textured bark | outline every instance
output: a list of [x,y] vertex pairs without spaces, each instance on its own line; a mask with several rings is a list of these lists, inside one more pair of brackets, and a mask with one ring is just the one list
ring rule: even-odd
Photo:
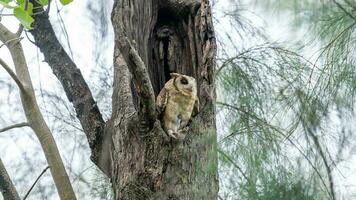
[[[200,3],[192,1],[157,1],[153,0],[137,1],[121,0],[114,3],[112,18],[115,34],[115,80],[114,85],[112,126],[106,130],[111,130],[113,147],[112,158],[111,176],[116,199],[217,199],[218,188],[215,121],[215,115],[212,103],[214,98],[213,71],[216,47],[211,17],[210,8],[207,0]],[[132,125],[138,123],[137,113],[140,109],[140,104],[136,89],[131,82],[132,78],[128,69],[130,64],[127,60],[121,57],[118,50],[125,54],[120,44],[120,27],[115,26],[122,21],[126,35],[136,48],[138,53],[147,67],[156,96],[169,77],[169,72],[176,72],[196,77],[198,84],[200,101],[202,102],[201,111],[191,122],[188,135],[184,142],[171,141],[163,130],[158,118],[153,125],[153,129],[144,136],[140,135],[138,127]]]
[[0,160],[0,191],[2,194],[4,198],[4,200],[20,200],[19,194],[18,194],[16,189],[13,184],[8,174],[4,165],[3,164],[1,158]]
[[48,18],[48,15],[40,6],[36,1],[30,0],[34,6],[33,12],[37,14],[34,16],[35,20],[32,31],[30,31],[34,38],[36,44],[44,55],[46,61],[52,69],[55,75],[61,83],[70,102],[72,102],[77,114],[77,116],[81,123],[88,140],[90,148],[92,149],[91,158],[97,165],[101,147],[102,136],[105,124],[101,114],[92,96],[91,92],[80,71],[74,62],[73,62],[57,39],[51,24]]

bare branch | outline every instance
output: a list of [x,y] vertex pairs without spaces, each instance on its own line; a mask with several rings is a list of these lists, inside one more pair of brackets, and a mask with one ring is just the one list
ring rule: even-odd
[[24,197],[23,200],[27,200],[26,199],[29,195],[36,184],[43,175],[50,167],[48,165],[41,173],[37,178],[28,191]]
[[[49,128],[44,119],[37,103],[35,93],[33,88],[32,83],[23,49],[21,43],[17,42],[10,42],[7,46],[10,52],[15,68],[18,79],[26,86],[26,93],[20,92],[22,106],[25,112],[26,117],[33,130],[38,138],[45,155],[47,162],[51,166],[50,170],[60,198],[63,199],[76,199],[73,189],[66,171],[57,146],[52,134]],[[0,39],[2,43],[18,37],[13,33],[0,23]]]
[[3,164],[1,158],[0,160],[0,190],[4,198],[4,199],[19,200],[20,200],[20,198],[18,193],[9,176],[4,165]]
[[7,127],[0,129],[0,133],[10,130],[16,128],[20,128],[28,126],[30,126],[30,124],[26,122],[22,122],[24,123],[20,123],[12,125],[11,125]]
[[25,88],[21,82],[18,78],[17,76],[7,64],[0,58],[0,65],[3,66],[3,67],[8,73],[11,77],[16,83],[19,88],[20,88],[21,92],[27,93],[26,92]]
[[62,85],[68,99],[73,105],[76,111],[78,119],[79,119],[86,135],[92,152],[91,158],[94,163],[97,163],[100,150],[105,123],[89,88],[80,71],[76,65],[66,52],[58,40],[51,24],[48,18],[48,14],[44,12],[42,7],[34,0],[29,0],[34,6],[34,12],[37,13],[34,17],[35,21],[33,30],[30,31],[34,38],[36,44],[44,55],[45,59]]
[[23,37],[19,37],[11,39],[0,45],[0,49],[1,48],[6,45],[7,45],[12,42],[15,41],[19,41],[23,39]]
[[20,37],[24,29],[23,25],[20,24],[18,30],[17,29],[16,34],[19,38]]

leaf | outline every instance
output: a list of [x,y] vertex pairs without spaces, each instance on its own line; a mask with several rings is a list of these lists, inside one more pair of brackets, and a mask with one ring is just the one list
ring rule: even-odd
[[0,2],[2,2],[6,4],[7,4],[12,1],[10,0],[0,0]]
[[74,0],[61,0],[59,1],[63,4],[61,5],[66,5],[72,2]]
[[26,29],[32,29],[31,24],[32,24],[34,20],[24,9],[20,7],[15,7],[13,13],[14,15],[21,23]]
[[47,0],[38,0],[39,3],[43,6],[44,6],[48,5],[49,1]]
[[9,9],[15,8],[7,3],[10,3],[12,1],[10,0],[0,0],[0,5],[2,5],[6,8],[11,8]]
[[[27,13],[30,15],[32,15],[33,11],[32,13],[33,9],[33,4],[31,2],[27,1]],[[16,3],[24,10],[25,10],[26,2],[26,0],[16,0]]]
[[27,12],[29,16],[30,14],[30,17],[33,13],[33,4],[29,2],[28,5]]

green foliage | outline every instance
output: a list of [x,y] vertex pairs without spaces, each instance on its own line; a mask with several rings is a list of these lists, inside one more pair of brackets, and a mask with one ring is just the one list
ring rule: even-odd
[[0,5],[4,6],[6,8],[12,8],[14,7],[9,4],[12,0],[0,0]]
[[[330,166],[336,166],[341,154],[346,148],[344,144],[351,136],[346,136],[344,131],[350,123],[348,117],[354,115],[356,79],[354,67],[356,66],[355,48],[356,34],[356,4],[355,0],[325,1],[315,1],[311,0],[297,1],[293,0],[285,1],[269,0],[271,1],[256,1],[263,9],[268,8],[272,11],[290,12],[295,13],[294,25],[298,28],[307,27],[306,34],[302,41],[294,41],[287,44],[277,44],[269,42],[266,35],[262,40],[268,41],[263,44],[248,44],[250,47],[239,46],[221,53],[217,73],[219,87],[223,96],[217,103],[226,119],[221,123],[229,125],[222,128],[226,130],[220,142],[220,161],[222,170],[226,177],[230,177],[230,183],[222,186],[231,191],[238,191],[225,199],[336,199],[339,195],[335,194],[333,172]],[[317,57],[303,56],[304,52],[310,52],[313,46],[320,46],[320,50],[316,53]],[[230,35],[222,46],[227,47],[226,43],[235,44],[234,37]],[[243,41],[248,40],[249,35],[240,30],[239,34],[244,36]],[[260,40],[256,36],[261,32],[257,30],[253,33],[254,41]],[[344,124],[332,127],[336,120],[342,120]],[[234,21],[242,20],[231,15]],[[232,1],[240,5],[242,1]],[[244,24],[240,21],[235,24]]]
[[74,0],[60,0],[60,2],[64,5],[66,5],[72,2]]
[[32,4],[29,4],[31,9],[30,9],[27,11],[23,10],[25,9],[21,7],[17,7],[13,9],[13,13],[14,15],[26,29],[31,29],[31,24],[32,24],[34,20],[31,16],[30,14],[32,11]]
[[39,3],[44,6],[47,5],[48,5],[49,1],[50,0],[38,0]]
[[[32,18],[33,10],[33,4],[31,3],[27,0],[0,0],[0,5],[4,6],[4,7],[13,11],[13,14],[26,29],[30,29],[33,27],[31,26],[34,21],[33,16]],[[40,5],[44,6],[48,6],[49,0],[39,0],[37,1]],[[63,4],[61,5],[66,5],[72,2],[74,0],[61,0],[59,1]]]

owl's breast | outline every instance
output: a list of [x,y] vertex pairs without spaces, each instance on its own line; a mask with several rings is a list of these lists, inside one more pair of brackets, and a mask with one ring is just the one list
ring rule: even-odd
[[193,110],[195,101],[195,97],[183,95],[178,93],[170,95],[168,100],[167,105],[166,111],[170,112],[171,114],[180,115],[181,115],[183,120],[187,118],[189,119]]

